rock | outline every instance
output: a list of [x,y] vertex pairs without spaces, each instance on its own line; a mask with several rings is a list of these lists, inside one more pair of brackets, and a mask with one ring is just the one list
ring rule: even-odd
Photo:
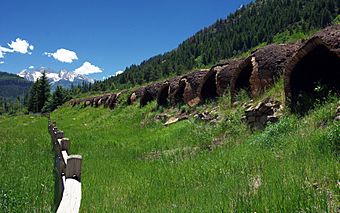
[[264,129],[264,125],[263,124],[259,122],[255,122],[253,125],[253,130],[260,130]]
[[213,114],[213,111],[211,112],[206,111],[202,113],[198,113],[194,115],[195,118],[201,120],[209,122],[217,122],[218,115],[217,114]]
[[278,121],[279,119],[277,116],[273,115],[274,116],[269,116],[267,117],[267,121],[272,122],[270,123],[274,123]]
[[163,125],[167,126],[175,123],[179,121],[180,120],[176,117],[172,117]]
[[172,116],[169,120],[168,118],[168,121],[163,125],[168,126],[172,124],[177,123],[179,121],[186,119],[188,119],[188,115],[184,113],[180,114],[179,116],[173,117]]
[[130,98],[131,103],[135,102],[137,98],[137,97],[136,93],[132,93],[131,97]]
[[251,128],[251,129],[255,130],[263,129],[267,124],[269,122],[274,123],[272,122],[277,122],[282,115],[281,111],[282,111],[283,107],[281,103],[277,101],[268,98],[263,101],[259,103],[255,106],[256,105],[246,105],[245,116],[242,117],[242,120],[246,122]]
[[239,101],[235,101],[232,105],[234,106],[232,107],[235,107],[239,105]]
[[259,118],[259,122],[262,124],[266,124],[267,120],[267,115],[263,115]]
[[251,116],[247,118],[247,122],[250,123],[255,122],[256,121],[256,117],[255,116]]
[[163,121],[167,120],[170,116],[168,114],[162,113],[160,114],[155,116],[155,120]]

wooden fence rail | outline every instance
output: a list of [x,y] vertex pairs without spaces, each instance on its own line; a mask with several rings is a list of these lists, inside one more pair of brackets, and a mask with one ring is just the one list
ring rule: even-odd
[[81,173],[82,157],[79,155],[70,155],[70,140],[64,137],[64,132],[58,129],[55,122],[51,122],[49,115],[48,116],[48,130],[51,136],[51,140],[53,148],[55,152],[55,166],[57,176],[56,179],[57,192],[56,195],[57,199],[56,200],[58,208],[57,209],[57,213],[78,213],[79,211],[81,200]]

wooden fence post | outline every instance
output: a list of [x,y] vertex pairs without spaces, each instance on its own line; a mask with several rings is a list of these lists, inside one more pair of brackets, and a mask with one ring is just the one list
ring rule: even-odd
[[48,118],[48,130],[50,134],[51,138],[51,142],[55,153],[55,185],[56,189],[55,200],[57,206],[57,212],[62,213],[66,213],[73,212],[78,213],[79,211],[81,199],[81,177],[82,157],[79,155],[69,155],[70,147],[70,140],[64,137],[64,132],[58,129],[55,122],[51,122],[49,115]]
[[70,140],[67,138],[62,138],[61,141],[61,151],[67,151],[65,152],[69,153],[70,145]]
[[78,155],[70,155],[67,160],[66,173],[65,175],[66,179],[69,178],[74,178],[78,180],[79,181],[81,181],[81,172],[82,160],[82,156]]

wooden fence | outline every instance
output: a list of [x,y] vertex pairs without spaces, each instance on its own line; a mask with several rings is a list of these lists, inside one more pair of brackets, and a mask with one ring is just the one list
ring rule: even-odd
[[48,130],[51,136],[51,140],[53,148],[55,152],[56,190],[56,198],[55,200],[58,207],[57,209],[57,213],[78,213],[79,211],[81,200],[81,173],[82,157],[79,155],[70,155],[70,140],[64,137],[64,132],[58,129],[55,122],[51,122],[49,115],[48,117]]

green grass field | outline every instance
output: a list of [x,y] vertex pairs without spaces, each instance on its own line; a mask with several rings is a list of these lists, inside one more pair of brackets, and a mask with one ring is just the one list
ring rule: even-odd
[[48,212],[55,208],[53,205],[54,199],[54,178],[53,174],[54,164],[52,148],[46,126],[47,118],[34,116],[0,117],[0,206],[0,212]]
[[[192,109],[182,106],[180,110],[195,111],[215,109],[221,118],[217,124],[211,124],[191,118],[167,127],[153,118],[162,112],[175,113],[176,109],[155,109],[155,102],[142,109],[137,106],[121,106],[112,111],[101,108],[61,107],[50,116],[71,140],[71,154],[79,154],[83,156],[81,212],[222,212],[336,212],[339,207],[339,153],[340,129],[334,118],[339,98],[334,98],[303,117],[298,117],[286,111],[279,122],[268,126],[264,131],[252,133],[241,120],[244,110],[240,107],[230,107],[228,95],[212,103]],[[2,169],[0,175],[0,204],[1,210],[12,212],[26,211],[27,208],[49,211],[53,205],[53,161],[46,119],[37,117],[22,116],[0,118],[0,154]],[[278,99],[282,98],[282,82],[274,87],[266,94]],[[219,141],[219,146],[212,146],[212,140]]]

